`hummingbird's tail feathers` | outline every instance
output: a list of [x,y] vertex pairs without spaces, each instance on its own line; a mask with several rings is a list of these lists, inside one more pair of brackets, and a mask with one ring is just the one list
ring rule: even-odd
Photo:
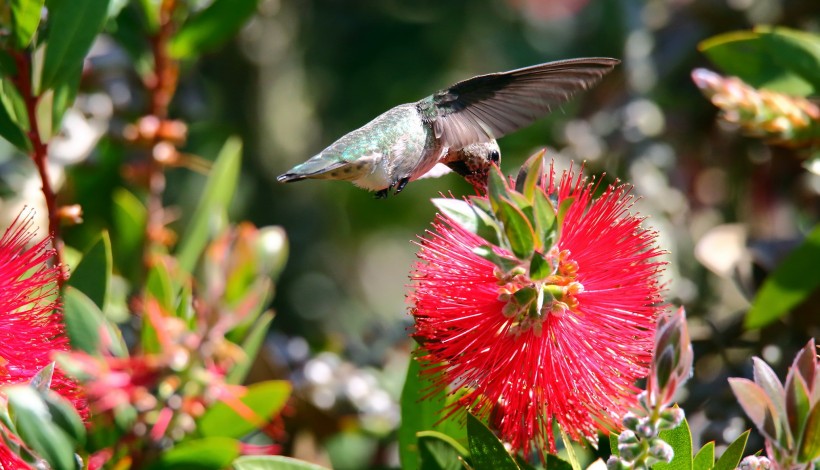
[[417,109],[432,124],[435,135],[446,147],[461,148],[473,143],[484,142],[501,137],[530,124],[549,113],[552,108],[568,100],[575,93],[588,89],[599,81],[621,61],[607,58],[580,58],[547,63],[504,72],[478,76],[463,81],[418,102]]
[[332,161],[319,155],[312,158],[296,166],[289,171],[277,177],[277,181],[283,183],[298,181],[306,179],[341,179],[338,170],[349,165],[348,162],[340,161]]

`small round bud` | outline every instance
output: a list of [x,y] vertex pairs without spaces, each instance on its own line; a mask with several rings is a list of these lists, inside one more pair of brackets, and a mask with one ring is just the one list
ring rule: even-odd
[[630,465],[629,465],[621,459],[615,456],[611,456],[607,461],[606,465],[608,470],[626,470],[630,469]]
[[638,443],[628,444],[619,444],[618,449],[620,456],[624,459],[629,461],[633,461],[639,458],[642,454],[644,450],[644,446],[639,441]]
[[649,418],[642,418],[636,429],[636,433],[640,438],[647,439],[657,436],[658,430],[658,426],[654,423],[650,422]]
[[625,428],[632,431],[635,431],[640,422],[638,416],[631,412],[627,412],[622,419],[622,423]]
[[655,438],[650,441],[649,452],[650,456],[660,461],[670,463],[674,456],[674,451],[672,447],[666,442],[659,438]]
[[670,408],[661,411],[658,426],[660,430],[664,430],[673,429],[680,425],[685,416],[684,410],[680,408]]
[[759,467],[759,462],[757,456],[751,455],[744,458],[740,463],[738,467],[741,470],[757,470]]
[[634,432],[630,430],[624,430],[618,437],[618,444],[633,444],[639,442],[638,438]]

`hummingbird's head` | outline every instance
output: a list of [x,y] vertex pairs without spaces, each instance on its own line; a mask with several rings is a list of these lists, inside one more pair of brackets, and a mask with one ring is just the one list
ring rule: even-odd
[[499,164],[500,160],[500,149],[495,139],[487,142],[472,144],[458,150],[450,150],[442,161],[455,172],[462,176],[480,192],[485,192],[487,186],[489,171],[493,164]]

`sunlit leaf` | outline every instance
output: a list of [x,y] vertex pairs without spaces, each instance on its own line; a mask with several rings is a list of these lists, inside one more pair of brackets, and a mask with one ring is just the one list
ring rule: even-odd
[[113,214],[114,248],[117,255],[115,260],[120,271],[126,273],[130,279],[136,279],[142,264],[142,247],[144,239],[147,216],[147,210],[141,201],[133,194],[124,188],[120,187],[113,192]]
[[774,322],[802,302],[820,286],[820,269],[816,269],[820,261],[820,224],[818,224],[807,237],[802,244],[790,253],[766,279],[754,299],[744,322],[745,328],[760,328]]
[[798,458],[800,462],[806,463],[814,460],[820,457],[820,402],[814,403],[814,405],[807,418],[802,440],[799,447]]
[[[289,397],[291,392],[291,384],[283,380],[272,380],[253,384],[247,387],[246,393],[240,397],[229,399],[225,397],[211,407],[207,411],[198,421],[197,430],[204,437],[226,437],[239,438],[265,424],[274,416],[279,413]],[[232,403],[233,400],[242,404]]]
[[430,375],[422,373],[422,368],[418,360],[411,359],[400,399],[401,407],[401,425],[398,430],[399,454],[402,469],[419,469],[419,451],[417,437],[417,433],[432,430],[439,432],[453,439],[460,444],[466,444],[466,431],[464,427],[455,416],[443,419],[442,409],[447,406],[447,396],[444,390],[431,394],[430,388],[432,384]]
[[0,94],[0,121],[0,136],[16,147],[21,151],[27,153],[30,149],[30,142],[24,130],[17,123],[16,118],[7,110],[6,103],[11,103],[12,97],[6,95],[5,91],[11,84],[4,84]]
[[514,254],[521,259],[525,259],[532,255],[534,248],[534,235],[532,226],[522,211],[513,204],[507,198],[502,198],[499,202],[498,215],[503,225],[504,232]]
[[733,442],[729,445],[715,464],[714,469],[717,470],[734,470],[739,464],[742,458],[750,432],[749,429],[743,433]]
[[693,470],[693,452],[692,435],[687,421],[685,418],[676,428],[669,430],[664,430],[659,433],[659,437],[672,446],[675,455],[670,463],[661,462],[657,463],[652,467],[658,470]]
[[785,389],[785,395],[786,415],[791,433],[797,443],[799,444],[810,409],[811,404],[808,387],[804,380],[795,367],[790,367],[788,374]]
[[696,454],[693,461],[693,470],[709,470],[713,468],[715,464],[715,441],[710,441],[703,446]]
[[182,58],[191,57],[213,49],[222,44],[232,37],[255,11],[259,0],[214,0],[210,5],[187,20],[173,37],[169,45],[170,54],[176,58]]
[[82,292],[102,310],[106,307],[107,296],[111,280],[113,263],[112,258],[111,242],[107,231],[103,231],[82,256],[81,260],[72,273],[67,285],[71,286]]
[[276,456],[269,455],[265,456],[243,456],[236,459],[232,465],[232,470],[327,470],[327,468],[307,462],[284,456]]
[[515,461],[497,437],[479,420],[471,414],[467,414],[467,421],[468,439],[471,457],[475,468],[482,468],[501,470],[518,470],[519,468]]
[[227,140],[220,152],[211,170],[196,209],[181,239],[178,249],[178,260],[181,268],[186,271],[192,272],[199,258],[209,239],[220,230],[218,225],[224,218],[238,182],[241,161],[242,143],[238,138],[233,137]]
[[189,469],[206,470],[220,470],[229,466],[240,454],[240,442],[226,437],[211,437],[202,439],[190,440],[180,443],[170,449],[160,453],[159,460],[152,468],[158,470],[172,469],[185,470]]
[[23,49],[27,47],[31,41],[39,25],[42,11],[44,4],[44,0],[10,0],[12,24],[13,24],[13,32],[16,42],[18,48]]
[[77,349],[93,355],[100,355],[100,333],[105,334],[111,340],[105,342],[110,347],[110,352],[117,356],[125,356],[126,350],[118,330],[105,319],[98,306],[82,292],[68,285],[63,292],[63,314],[66,331],[73,349]]
[[244,381],[266,337],[268,329],[273,319],[273,313],[269,311],[263,313],[257,320],[249,330],[249,333],[242,344],[242,349],[244,352],[244,357],[240,358],[228,374],[226,378],[228,383],[238,384]]
[[41,77],[39,90],[52,89],[76,73],[77,69],[82,67],[83,61],[96,37],[101,30],[107,15],[109,0],[47,0],[46,4],[49,14],[48,18],[49,26],[46,37],[47,44]]
[[545,148],[530,157],[521,167],[516,179],[515,189],[524,195],[528,200],[533,201],[535,192],[537,191],[536,186],[541,180],[543,172]]
[[454,439],[442,433],[434,431],[423,431],[417,433],[421,464],[420,468],[423,470],[460,470],[463,468],[462,459],[467,459],[469,456],[469,451]]
[[74,470],[76,466],[76,460],[74,454],[75,443],[69,434],[64,431],[54,422],[44,399],[33,388],[26,386],[12,386],[4,389],[4,392],[8,398],[9,409],[14,417],[15,425],[20,437],[28,446],[34,450],[49,464],[50,468],[57,470]]

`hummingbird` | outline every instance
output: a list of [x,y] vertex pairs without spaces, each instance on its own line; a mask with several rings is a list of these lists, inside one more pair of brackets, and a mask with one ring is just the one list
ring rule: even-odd
[[464,177],[476,187],[485,186],[490,165],[498,163],[500,156],[496,139],[526,126],[549,113],[552,108],[568,100],[575,92],[590,88],[621,61],[610,58],[578,58],[545,63],[509,71],[476,76],[462,81],[413,103],[399,105],[385,112],[363,126],[343,136],[315,156],[277,177],[278,182],[289,182],[307,179],[329,179],[350,181],[359,187],[376,192],[376,198],[385,198],[392,189],[398,195],[409,182],[427,176],[436,176],[442,172],[434,168],[442,165]]

